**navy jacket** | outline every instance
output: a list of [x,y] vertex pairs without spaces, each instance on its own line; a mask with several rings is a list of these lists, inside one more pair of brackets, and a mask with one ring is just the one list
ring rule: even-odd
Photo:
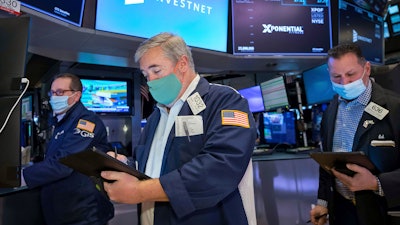
[[[251,158],[256,136],[256,130],[254,121],[246,100],[230,87],[210,84],[202,77],[194,93],[199,93],[206,106],[205,110],[199,113],[203,120],[203,134],[191,136],[189,141],[188,137],[175,137],[175,125],[173,126],[166,145],[161,171],[160,182],[171,202],[155,202],[154,225],[197,225],[215,225],[219,224],[230,225],[243,225],[248,224],[238,186]],[[160,113],[158,107],[149,118],[139,143],[135,150],[134,155],[138,163],[139,170],[144,172],[153,137],[160,118]],[[221,110],[237,110],[247,113],[250,128],[228,125],[222,125],[221,118]],[[187,102],[185,102],[178,116],[193,114]]]
[[[368,221],[377,224],[388,224],[384,221],[388,221],[387,214],[388,208],[391,208],[400,206],[400,193],[399,189],[400,183],[400,150],[399,146],[400,142],[400,97],[392,92],[385,89],[373,82],[372,89],[371,101],[389,110],[389,113],[381,120],[380,120],[366,112],[363,113],[355,135],[352,151],[363,151],[375,165],[378,170],[378,176],[384,192],[385,197],[381,197],[372,191],[365,191],[355,192],[358,210],[362,213],[360,216]],[[332,151],[334,129],[338,105],[338,100],[336,96],[324,114],[321,126],[321,133],[323,148],[324,151]],[[318,198],[329,201],[329,209],[335,202],[332,195],[335,188],[333,177],[320,167],[320,181],[319,185]],[[374,140],[385,140],[395,142],[395,147],[386,146],[372,146],[370,142]],[[330,224],[334,225],[334,212],[330,211]]]
[[99,149],[106,151],[109,150],[105,126],[98,116],[85,108],[81,102],[78,102],[67,112],[64,118],[55,125],[52,137],[48,144],[44,160],[24,169],[23,174],[28,187],[31,188],[41,187],[41,203],[46,223],[50,225],[66,224],[71,225],[103,225],[114,216],[114,211],[113,204],[110,202],[105,194],[96,189],[93,181],[88,177],[71,169],[58,162],[61,157],[81,151],[94,146]]

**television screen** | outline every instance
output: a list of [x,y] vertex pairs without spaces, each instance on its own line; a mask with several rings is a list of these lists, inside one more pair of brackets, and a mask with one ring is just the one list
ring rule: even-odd
[[103,31],[139,37],[142,38],[148,38],[162,32],[171,32],[182,36],[189,46],[218,51],[223,52],[227,52],[228,14],[228,0],[217,0],[176,1],[140,0],[110,1],[109,0],[97,0],[97,12],[95,25],[95,29]]
[[343,1],[339,4],[339,43],[348,42],[354,42],[358,44],[361,48],[366,59],[374,64],[382,65],[384,62],[384,39],[383,32],[384,24],[383,17],[370,11],[368,11],[358,6]]
[[284,112],[263,112],[263,122],[259,124],[262,126],[261,135],[264,140],[261,142],[266,142],[262,144],[275,145],[280,144],[295,145],[297,144],[296,119],[294,112],[290,111]]
[[81,100],[85,107],[92,111],[99,113],[130,113],[130,83],[126,80],[117,80],[95,79],[81,79],[83,87],[82,96]]
[[21,0],[21,5],[34,10],[45,14],[63,21],[77,26],[81,26],[85,1],[86,0],[75,0],[71,1],[57,0],[47,1],[49,0]]
[[264,111],[263,99],[262,96],[261,89],[259,85],[255,86],[238,90],[238,91],[243,97],[247,99],[249,106],[251,112],[259,112]]
[[346,0],[346,1],[358,6],[368,11],[370,11],[380,15],[382,15],[385,13],[388,0],[367,0],[369,1],[363,0]]
[[324,103],[329,102],[333,97],[336,94],[333,89],[331,82],[327,64],[325,64],[318,66],[308,70],[304,71],[302,76],[303,80],[304,88],[307,104],[310,105]]
[[282,76],[260,83],[264,105],[264,109],[265,111],[269,111],[275,109],[286,107],[289,105],[288,97],[286,89],[286,86],[284,81],[283,76]]
[[232,0],[232,23],[233,55],[289,55],[312,56],[325,56],[327,52],[332,46],[331,21],[331,13],[329,1],[325,0],[319,1],[268,0],[262,1],[254,1]]
[[400,35],[400,16],[399,5],[400,3],[395,3],[397,4],[392,4],[388,6],[387,16],[386,19],[389,36],[391,37],[395,36]]

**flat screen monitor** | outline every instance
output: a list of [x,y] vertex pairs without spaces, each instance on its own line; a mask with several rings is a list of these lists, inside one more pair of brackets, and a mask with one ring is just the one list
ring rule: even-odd
[[386,17],[386,21],[389,35],[387,35],[391,37],[395,36],[400,35],[400,12],[399,7],[400,9],[400,3],[396,3],[388,6],[387,14]]
[[366,59],[374,64],[380,65],[384,64],[384,32],[383,34],[384,24],[383,17],[370,11],[368,11],[356,5],[351,4],[342,0],[339,5],[339,43],[350,42],[357,43],[361,48]]
[[304,71],[302,75],[304,88],[307,104],[310,105],[318,104],[322,103],[326,103],[330,101],[336,93],[333,90],[329,74],[327,65],[326,63],[308,70]]
[[99,79],[98,79],[81,79],[83,87],[82,96],[81,100],[84,106],[90,110],[97,113],[112,114],[128,114],[131,112],[130,83],[128,80]]
[[95,29],[103,31],[121,34],[143,38],[148,38],[162,32],[171,32],[180,35],[186,42],[189,46],[222,52],[227,52],[228,20],[228,16],[229,0],[206,0],[186,1],[182,0],[178,1],[136,0],[113,1],[107,0],[97,0],[97,12],[95,24]]
[[250,111],[254,113],[256,112],[260,112],[264,111],[264,106],[261,89],[259,85],[257,85],[255,86],[238,90],[239,93],[246,99],[247,99],[249,105]]
[[81,26],[82,22],[84,6],[85,4],[85,0],[54,0],[50,1],[46,0],[21,0],[21,5],[52,17],[56,18],[60,20],[77,26]]
[[262,113],[262,123],[260,123],[261,128],[260,131],[263,144],[274,146],[274,145],[283,144],[293,146],[297,145],[296,117],[294,112],[290,111],[283,112],[266,112]]
[[260,83],[264,105],[264,111],[268,111],[289,106],[288,96],[287,93],[285,81],[283,76],[279,76],[281,77],[274,78],[267,81]]
[[364,9],[383,16],[386,11],[388,0],[346,0],[346,1]]
[[242,0],[232,0],[232,27],[233,55],[282,55],[305,56],[325,56],[332,45],[331,13],[329,1],[325,0],[319,1],[267,0],[252,1]]

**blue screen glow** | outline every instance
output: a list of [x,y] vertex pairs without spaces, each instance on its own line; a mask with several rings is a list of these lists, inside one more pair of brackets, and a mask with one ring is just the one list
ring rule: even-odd
[[197,0],[193,1],[179,0],[126,0],[122,1],[108,0],[97,0],[97,12],[95,29],[99,30],[144,38],[148,38],[162,32],[171,32],[181,36],[189,46],[218,51],[226,53],[227,47],[228,19],[228,0]]

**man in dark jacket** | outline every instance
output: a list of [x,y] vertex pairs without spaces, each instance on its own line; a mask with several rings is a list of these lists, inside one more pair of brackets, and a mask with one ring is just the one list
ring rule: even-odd
[[114,210],[113,205],[109,200],[106,195],[97,189],[93,181],[88,177],[58,162],[58,160],[63,157],[93,147],[105,151],[109,150],[106,130],[104,125],[98,116],[84,107],[80,100],[82,93],[82,84],[80,80],[77,76],[67,73],[56,76],[51,85],[51,96],[50,103],[54,112],[55,120],[52,137],[47,146],[46,152],[44,160],[24,169],[23,172],[23,180],[29,188],[41,187],[41,203],[45,220],[47,225],[105,225],[114,215]]
[[344,152],[363,151],[377,168],[376,174],[357,164],[346,164],[347,168],[355,172],[355,176],[349,176],[332,169],[333,176],[321,168],[320,174],[317,206],[310,211],[312,224],[322,225],[328,221],[327,214],[329,212],[329,225],[375,225],[400,224],[399,219],[388,215],[389,209],[400,205],[400,153],[399,149],[400,139],[400,97],[393,93],[383,88],[369,79],[371,71],[371,65],[363,56],[360,48],[355,44],[341,44],[328,51],[328,66],[333,88],[338,94],[333,100],[324,114],[321,126],[321,134],[323,151]]
[[141,181],[125,173],[108,171],[103,171],[102,176],[109,180],[116,180],[112,183],[105,183],[104,187],[111,199],[123,203],[140,203],[140,225],[195,225],[200,224],[217,225],[256,225],[251,158],[256,137],[255,123],[247,102],[238,92],[227,86],[211,84],[195,72],[193,60],[190,50],[181,37],[168,33],[161,33],[146,41],[137,50],[135,58],[140,62],[140,68],[148,81],[151,94],[158,103],[157,108],[150,116],[135,150],[134,155],[139,170],[149,175],[152,179]]

